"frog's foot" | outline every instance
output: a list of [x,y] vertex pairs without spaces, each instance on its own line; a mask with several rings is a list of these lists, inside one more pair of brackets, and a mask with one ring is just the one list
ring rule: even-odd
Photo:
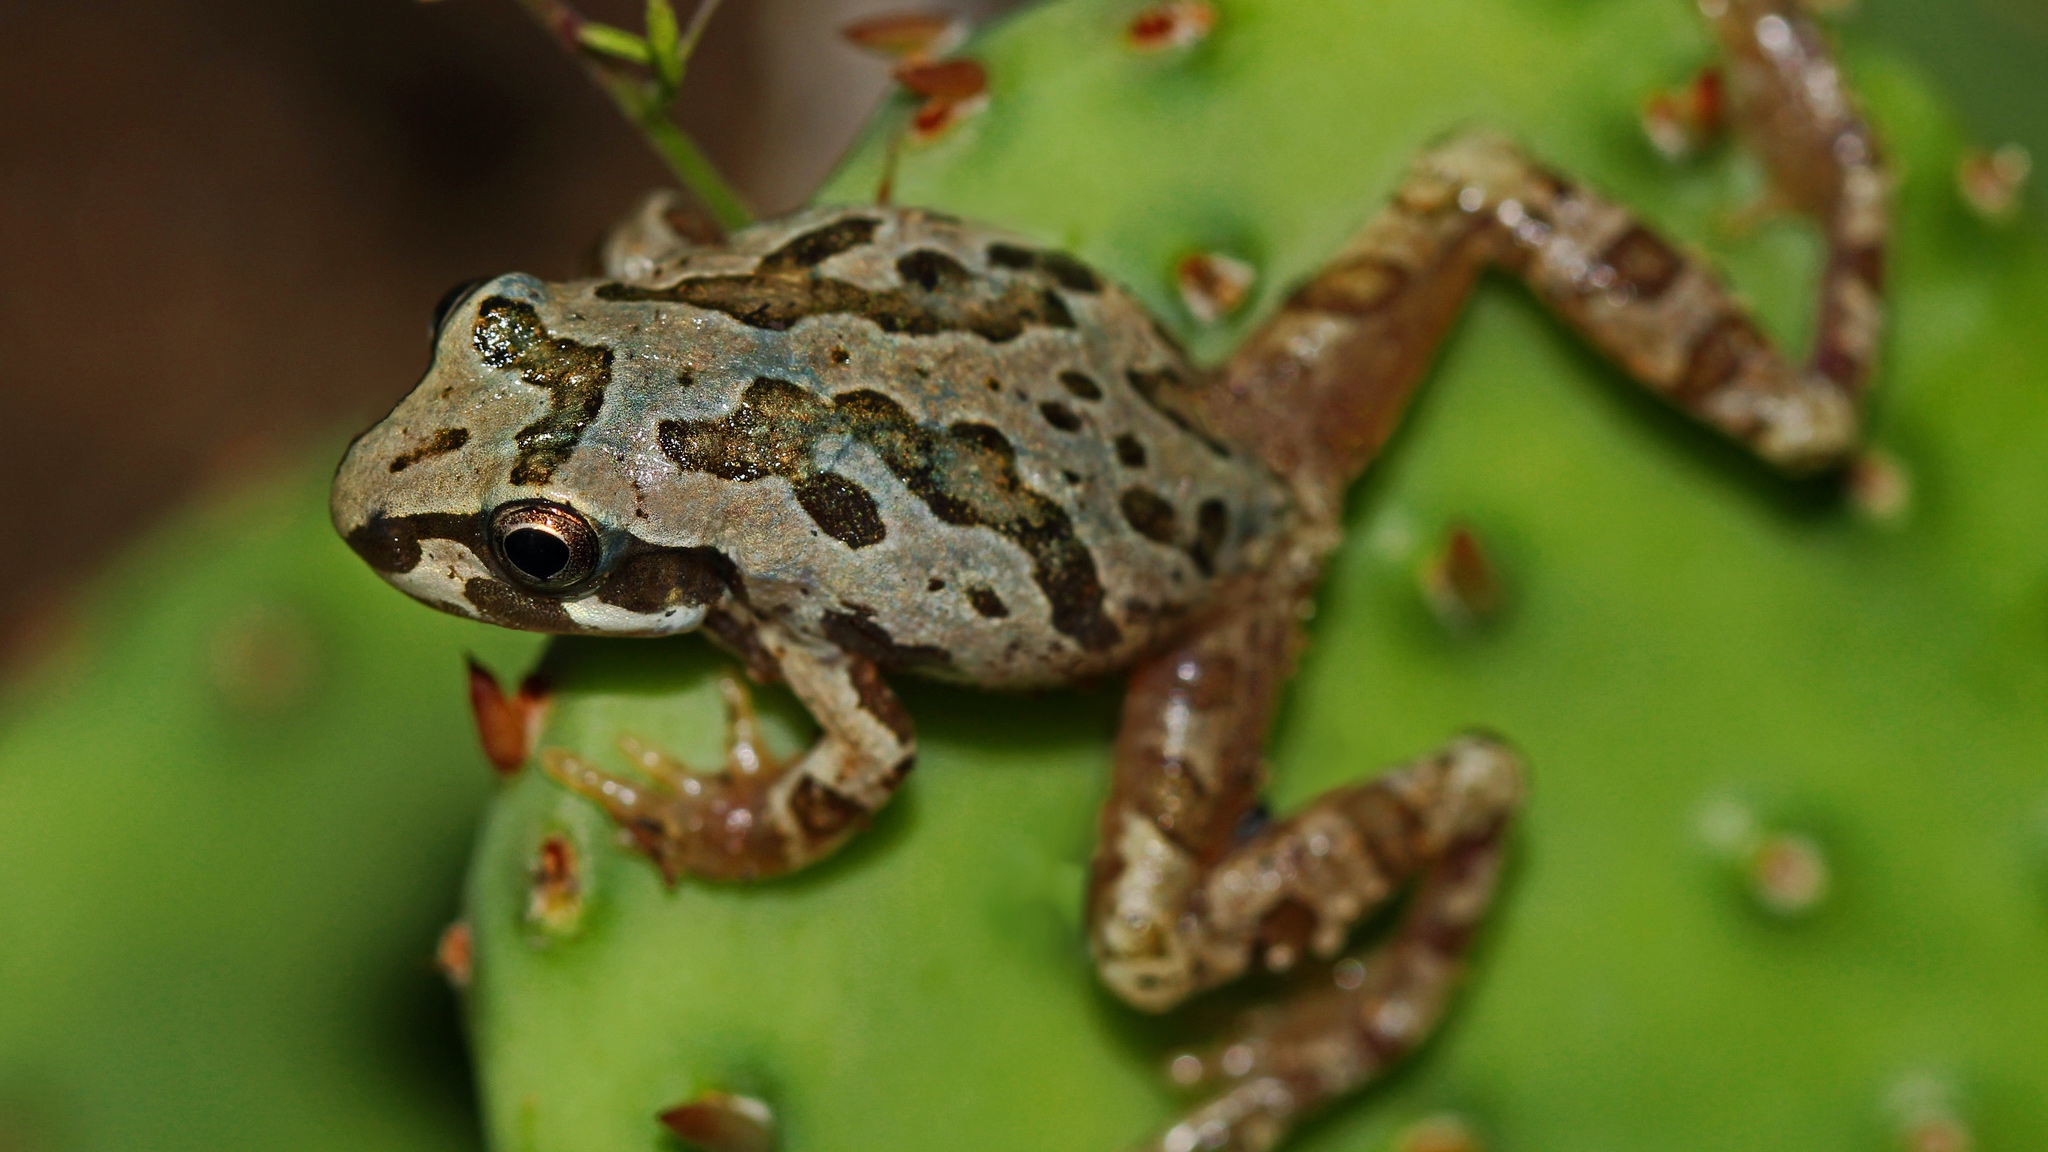
[[1468,736],[1435,756],[1361,786],[1332,791],[1292,821],[1242,847],[1204,885],[1209,899],[1232,903],[1239,913],[1265,909],[1227,934],[1240,956],[1248,942],[1269,967],[1287,967],[1306,951],[1330,957],[1361,910],[1369,910],[1418,873],[1408,907],[1391,935],[1368,952],[1317,968],[1312,980],[1275,1004],[1248,1013],[1224,1039],[1202,1050],[1176,1054],[1167,1067],[1174,1083],[1205,1099],[1144,1149],[1167,1152],[1195,1149],[1261,1150],[1270,1148],[1307,1113],[1379,1077],[1433,1034],[1462,975],[1469,946],[1491,902],[1499,873],[1508,818],[1521,796],[1520,764],[1502,745]]
[[724,764],[715,772],[698,772],[663,749],[630,734],[620,736],[617,745],[638,776],[613,774],[563,748],[551,747],[541,753],[542,767],[556,781],[603,806],[672,882],[685,873],[723,879],[743,878],[761,871],[760,863],[780,856],[782,835],[770,813],[775,786],[786,777],[790,764],[770,751],[763,738],[747,687],[729,675],[718,682],[726,704],[728,728]]
[[830,854],[860,830],[901,784],[914,762],[915,742],[909,719],[871,661],[855,654],[794,643],[782,630],[725,610],[710,631],[720,642],[743,657],[752,673],[784,679],[818,722],[822,733],[809,750],[794,760],[779,759],[764,741],[746,684],[731,676],[720,681],[730,721],[724,766],[714,772],[698,772],[665,751],[635,737],[622,736],[619,747],[638,774],[629,777],[608,772],[563,748],[545,748],[540,757],[544,770],[561,784],[603,806],[671,883],[686,874],[719,880],[759,879],[790,872]]
[[748,690],[741,680],[726,676],[720,682],[728,713],[727,749],[723,766],[715,772],[697,772],[663,749],[629,734],[619,737],[620,750],[640,775],[631,777],[608,772],[562,748],[548,748],[541,753],[542,766],[556,781],[603,806],[672,884],[685,873],[718,880],[754,879],[790,871],[829,851],[864,820],[868,809],[820,784],[803,770],[806,760],[776,757],[764,740]]
[[1283,997],[1211,1054],[1181,1054],[1171,1065],[1177,1081],[1205,1091],[1206,1101],[1145,1148],[1156,1150],[1267,1149],[1310,1112],[1371,1080],[1430,1036],[1462,972],[1466,951],[1490,905],[1509,824],[1523,797],[1523,769],[1513,751],[1489,736],[1465,736],[1437,753],[1359,784],[1332,789],[1287,818],[1244,833],[1265,777],[1260,751],[1277,688],[1292,661],[1306,578],[1260,587],[1136,670],[1126,701],[1111,792],[1103,811],[1087,910],[1091,947],[1104,984],[1134,1007],[1157,1012],[1260,967],[1277,971],[1336,958],[1353,928],[1405,892],[1409,894],[1400,922],[1372,952]]
[[[1329,791],[1287,820],[1271,824],[1208,865],[1192,847],[1161,834],[1157,821],[1137,811],[1123,811],[1120,842],[1109,849],[1117,871],[1094,894],[1093,941],[1101,977],[1123,1000],[1156,1012],[1258,967],[1285,972],[1309,957],[1332,958],[1357,923],[1413,884],[1420,891],[1388,950],[1436,949],[1433,988],[1409,990],[1416,1005],[1439,1002],[1457,970],[1457,959],[1487,904],[1503,834],[1522,797],[1522,765],[1504,743],[1472,734],[1433,755],[1366,782]],[[1434,1010],[1418,1015],[1414,1039],[1427,1033]]]

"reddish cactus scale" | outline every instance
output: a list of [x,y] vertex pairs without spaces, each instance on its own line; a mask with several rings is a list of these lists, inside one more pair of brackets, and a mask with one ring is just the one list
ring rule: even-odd
[[1755,898],[1766,911],[1788,918],[1803,916],[1814,911],[1825,901],[1830,885],[1830,871],[1822,848],[1810,837],[1795,832],[1770,835],[1758,846],[1750,862],[1750,881]]
[[1247,301],[1257,272],[1249,263],[1215,252],[1194,252],[1183,257],[1175,264],[1175,279],[1183,304],[1196,319],[1205,324],[1213,324],[1239,311]]
[[775,1145],[772,1113],[766,1104],[756,1099],[708,1090],[688,1102],[660,1113],[658,1120],[678,1137],[705,1152],[771,1152]]
[[1858,514],[1873,522],[1889,525],[1902,521],[1911,510],[1912,482],[1909,474],[1898,460],[1887,452],[1873,448],[1858,455],[1851,463],[1846,476],[1846,484],[1851,504]]
[[[985,107],[988,79],[984,65],[972,59],[939,59],[963,38],[965,28],[957,21],[939,14],[905,13],[870,18],[841,28],[843,36],[855,45],[897,60],[891,75],[905,90],[924,101],[910,119],[909,132],[912,138],[921,142],[936,137],[957,121]],[[876,199],[887,202],[888,179]]]
[[2005,223],[2017,217],[2032,168],[2031,154],[2022,146],[2009,144],[1994,150],[1970,149],[1957,166],[1957,185],[1966,205],[1980,218],[1993,223]]
[[957,102],[984,95],[987,88],[987,73],[979,62],[969,59],[956,59],[925,63],[906,64],[895,69],[894,77],[906,90],[927,100]]
[[1484,1145],[1467,1122],[1455,1114],[1441,1113],[1427,1116],[1408,1125],[1397,1134],[1392,1143],[1393,1152],[1484,1152]]
[[1681,159],[1699,151],[1723,133],[1727,123],[1727,104],[1724,73],[1719,67],[1711,66],[1701,69],[1689,84],[1679,90],[1654,93],[1645,103],[1641,115],[1644,131],[1658,151],[1670,159]]
[[906,61],[926,59],[943,54],[956,44],[965,29],[957,19],[942,13],[908,12],[882,15],[857,21],[842,28],[841,35],[851,43],[864,49]]
[[582,907],[582,884],[577,852],[566,836],[556,833],[545,837],[540,845],[533,868],[526,915],[528,922],[558,936],[572,931],[580,918]]
[[450,985],[459,992],[469,986],[473,975],[474,947],[472,930],[467,921],[457,920],[447,925],[437,942],[435,957],[436,966]]
[[1166,0],[1147,7],[1136,15],[1127,27],[1126,37],[1131,46],[1140,50],[1151,51],[1190,47],[1206,38],[1214,28],[1216,16],[1213,6],[1203,0]]
[[1970,1130],[1952,1117],[1940,1116],[1926,1119],[1909,1127],[1904,1136],[1904,1143],[1908,1152],[1973,1152],[1974,1142]]
[[514,694],[507,696],[494,675],[472,658],[468,665],[469,698],[484,754],[499,774],[510,777],[530,755],[546,716],[549,694],[545,681],[536,675],[527,677]]
[[1499,612],[1503,598],[1501,582],[1494,566],[1487,556],[1477,536],[1469,526],[1459,524],[1452,527],[1440,548],[1424,569],[1422,577],[1424,591],[1431,608],[1446,625],[1456,629],[1470,628],[1481,624]]
[[977,61],[962,59],[901,65],[893,75],[908,92],[925,99],[911,119],[912,137],[922,141],[935,137],[960,119],[981,109],[986,103],[987,73]]
[[920,142],[935,138],[965,116],[979,110],[979,103],[932,100],[921,106],[913,116],[911,124],[912,137]]

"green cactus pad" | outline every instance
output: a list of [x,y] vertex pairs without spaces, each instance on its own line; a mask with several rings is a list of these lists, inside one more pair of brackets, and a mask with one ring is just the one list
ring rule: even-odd
[[77,600],[74,635],[31,686],[13,687],[0,706],[0,1120],[0,1149],[17,1152],[453,1150],[475,1145],[458,1030],[432,963],[436,936],[453,914],[465,843],[490,784],[463,701],[463,652],[511,666],[532,659],[536,640],[420,610],[392,593],[334,536],[323,509],[337,440],[290,473],[170,520]]
[[[1962,1125],[1987,1149],[2048,1144],[2048,710],[2048,388],[2048,253],[2037,230],[1998,232],[1966,213],[1952,189],[1963,138],[1914,73],[1851,30],[1846,60],[1902,174],[1892,333],[1861,497],[1778,479],[1639,395],[1509,283],[1482,288],[1392,451],[1362,485],[1274,746],[1276,808],[1431,748],[1472,724],[1508,733],[1528,754],[1535,782],[1504,904],[1449,1029],[1401,1074],[1313,1125],[1290,1149],[1378,1149],[1449,1116],[1492,1149],[1800,1150],[1900,1148],[1912,1125]],[[1115,717],[1115,686],[1021,698],[908,685],[926,749],[907,792],[843,858],[786,882],[666,887],[594,807],[529,769],[493,805],[469,881],[479,965],[470,1005],[490,1141],[504,1152],[672,1149],[655,1115],[706,1088],[755,1095],[775,1108],[786,1152],[1111,1152],[1166,1123],[1176,1104],[1159,1071],[1173,1044],[1204,1035],[1216,1008],[1148,1021],[1099,991],[1082,950],[1077,905]],[[1213,36],[1187,50],[1138,54],[1121,39],[1136,3],[1072,0],[1030,11],[971,46],[991,76],[988,110],[901,154],[895,197],[1009,225],[1075,251],[1130,286],[1203,356],[1215,359],[1379,204],[1422,144],[1464,123],[1499,126],[1713,255],[1787,341],[1803,342],[1818,243],[1800,221],[1726,226],[1763,180],[1739,154],[1676,167],[1654,156],[1635,121],[1641,100],[1711,60],[1707,29],[1679,1],[1387,0],[1364,4],[1224,1]],[[551,658],[559,705],[545,740],[619,769],[622,732],[716,765],[724,662],[697,640],[560,643]],[[1506,606],[1480,629],[1446,627],[1420,587],[1432,553],[1455,524],[1469,525],[1500,575]],[[1192,251],[1221,251],[1258,269],[1253,308],[1237,322],[1202,329],[1177,299],[1170,269]],[[576,851],[579,912],[566,932],[530,916],[535,855],[551,835]],[[824,193],[828,201],[869,197],[903,110],[889,109]],[[803,720],[785,698],[771,709],[791,750]]]

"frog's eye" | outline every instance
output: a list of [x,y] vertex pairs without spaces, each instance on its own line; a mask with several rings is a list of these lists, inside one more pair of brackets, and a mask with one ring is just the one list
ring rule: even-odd
[[445,292],[435,306],[429,331],[430,341],[438,339],[449,315],[461,303],[488,281],[483,279],[473,279],[456,284]]
[[555,593],[576,587],[596,570],[601,552],[598,532],[581,514],[563,505],[546,503],[524,503],[500,507],[492,517],[491,541],[503,568],[517,581],[538,592]]

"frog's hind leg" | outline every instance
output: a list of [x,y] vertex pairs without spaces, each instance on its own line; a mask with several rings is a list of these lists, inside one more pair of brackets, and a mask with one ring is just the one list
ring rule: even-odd
[[1783,357],[1711,270],[1613,202],[1545,168],[1508,140],[1485,133],[1466,133],[1426,152],[1389,206],[1247,343],[1202,400],[1215,429],[1257,448],[1276,469],[1295,480],[1310,505],[1328,512],[1384,442],[1479,271],[1490,264],[1514,272],[1551,308],[1640,383],[1783,470],[1801,474],[1841,463],[1858,443],[1858,401],[1872,369],[1882,323],[1881,280],[1888,226],[1889,181],[1868,128],[1856,113],[1818,34],[1792,0],[1707,0],[1706,7],[1731,58],[1730,81],[1739,127],[1765,160],[1782,198],[1815,218],[1827,242],[1812,350],[1803,365]]
[[[1502,861],[1502,836],[1517,784],[1514,762],[1498,745],[1470,737],[1417,764],[1319,801],[1319,823],[1332,823],[1341,812],[1374,832],[1373,850],[1390,854],[1389,867],[1425,866],[1394,933],[1369,953],[1316,969],[1306,986],[1287,998],[1247,1013],[1234,1029],[1202,1051],[1181,1053],[1170,1062],[1173,1081],[1205,1098],[1157,1138],[1160,1152],[1212,1148],[1249,1150],[1270,1148],[1307,1113],[1376,1079],[1434,1033],[1462,973],[1471,941],[1492,900]],[[1315,832],[1296,832],[1277,856],[1313,851]]]
[[1402,921],[1372,955],[1255,1017],[1212,1057],[1175,1060],[1176,1073],[1211,1096],[1148,1147],[1165,1152],[1270,1149],[1306,1112],[1364,1083],[1430,1034],[1492,893],[1504,831],[1521,795],[1521,767],[1507,747],[1479,736],[1370,782],[1327,793],[1287,820],[1239,839],[1264,777],[1261,751],[1276,694],[1291,670],[1298,625],[1337,527],[1344,488],[1378,453],[1476,279],[1487,266],[1504,267],[1639,382],[1788,473],[1835,466],[1857,445],[1858,407],[1879,337],[1888,178],[1813,29],[1791,0],[1703,0],[1732,58],[1738,120],[1759,148],[1786,198],[1818,219],[1828,244],[1813,352],[1802,366],[1782,357],[1715,275],[1617,205],[1545,168],[1503,138],[1466,133],[1426,152],[1396,196],[1332,264],[1295,293],[1197,400],[1214,432],[1254,450],[1295,488],[1303,522],[1263,578],[1218,598],[1229,607],[1137,670],[1128,696],[1090,889],[1090,941],[1106,984],[1133,1005],[1158,1011],[1257,966],[1288,967],[1306,953],[1331,956],[1351,926],[1406,885],[1414,890]]
[[773,624],[758,621],[731,606],[716,611],[707,626],[715,638],[742,658],[755,680],[784,680],[821,726],[814,745],[791,765],[775,759],[763,741],[746,690],[735,681],[724,682],[730,727],[726,765],[721,772],[696,774],[659,750],[633,739],[621,747],[643,778],[615,775],[561,748],[543,749],[542,766],[557,781],[603,806],[672,883],[685,874],[720,880],[762,879],[793,871],[829,855],[857,833],[892,796],[914,764],[915,742],[911,721],[870,659],[827,646],[807,645]]
[[1211,1058],[1183,1057],[1174,1063],[1175,1078],[1211,1097],[1148,1149],[1268,1149],[1301,1117],[1371,1079],[1430,1035],[1462,968],[1466,949],[1490,902],[1507,825],[1522,796],[1522,767],[1509,748],[1485,736],[1464,736],[1438,753],[1365,782],[1326,792],[1290,818],[1247,832],[1264,779],[1260,750],[1270,711],[1296,642],[1298,589],[1263,587],[1231,599],[1238,606],[1137,670],[1127,699],[1110,799],[1104,807],[1089,897],[1090,940],[1100,973],[1114,992],[1137,1007],[1159,1011],[1259,966],[1285,970],[1307,957],[1332,958],[1356,923],[1412,887],[1400,924],[1364,959],[1336,967],[1334,977],[1256,1016]]

